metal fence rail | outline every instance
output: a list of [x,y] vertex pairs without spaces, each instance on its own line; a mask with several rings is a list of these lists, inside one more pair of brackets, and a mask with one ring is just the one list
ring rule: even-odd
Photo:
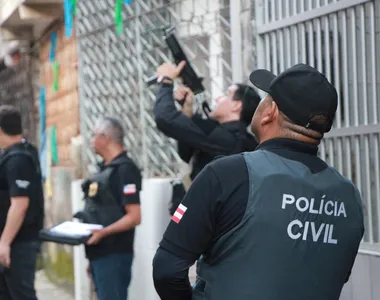
[[[166,60],[170,60],[169,52],[163,40],[163,28],[167,26],[175,26],[179,38],[193,65],[204,78],[204,84],[207,91],[202,97],[210,99],[220,95],[233,81],[245,81],[253,67],[253,60],[252,7],[251,0],[233,0],[234,7],[230,7],[228,0],[178,0],[174,1],[152,0],[132,0],[130,6],[123,7],[124,31],[120,37],[115,33],[114,18],[114,0],[79,0],[77,4],[76,30],[77,36],[80,78],[79,82],[81,113],[81,133],[84,138],[85,144],[89,144],[92,129],[97,118],[106,114],[116,115],[123,121],[126,132],[125,142],[129,152],[144,171],[145,177],[177,175],[180,168],[180,159],[177,153],[176,143],[157,131],[152,115],[152,111],[155,100],[154,89],[149,89],[144,83],[144,78],[153,75],[157,66]],[[89,147],[83,147],[86,165],[95,163],[96,157]],[[230,27],[237,28],[236,32],[231,32]]]
[[277,73],[299,62],[305,62],[319,69],[337,88],[339,96],[339,105],[333,130],[327,135],[320,148],[320,156],[355,183],[361,192],[365,205],[366,233],[363,241],[370,244],[379,243],[380,178],[379,173],[379,142],[380,124],[378,124],[380,109],[378,102],[379,75],[380,65],[377,56],[379,49],[379,2],[367,0],[306,0],[256,0],[258,63],[259,67],[267,68]]
[[[209,99],[217,96],[234,80],[241,80],[253,67],[251,18],[252,8],[249,0],[237,1],[232,10],[228,1],[204,0],[169,1],[159,0],[135,0],[123,9],[124,31],[121,36],[116,35],[114,23],[114,0],[83,0],[78,2],[77,24],[80,64],[80,80],[82,133],[88,143],[92,128],[97,118],[105,114],[118,115],[123,121],[127,133],[126,144],[131,155],[138,161],[146,176],[172,176],[178,173],[180,162],[175,142],[167,138],[156,130],[152,112],[155,99],[154,89],[148,89],[144,82],[145,78],[152,75],[159,64],[170,59],[168,50],[163,40],[163,27],[176,26],[177,34],[194,66],[204,78],[204,82],[207,92],[200,96]],[[232,38],[230,22],[239,25],[238,38]],[[95,157],[90,149],[84,154],[90,164],[95,162]],[[242,47],[241,39],[246,41]],[[233,12],[234,17],[229,16]]]

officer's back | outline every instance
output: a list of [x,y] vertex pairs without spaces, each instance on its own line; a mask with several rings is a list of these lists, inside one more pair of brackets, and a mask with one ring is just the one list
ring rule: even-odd
[[[337,95],[335,89],[321,74],[311,67],[300,64],[275,77],[267,72],[258,70],[251,75],[251,82],[270,94],[260,104],[253,119],[252,128],[261,141],[257,151],[244,154],[250,185],[248,200],[243,218],[237,226],[218,240],[210,249],[209,255],[200,261],[198,275],[208,284],[215,285],[211,299],[227,299],[228,290],[224,286],[236,287],[234,299],[266,299],[270,300],[291,299],[320,300],[339,299],[342,287],[349,277],[364,230],[360,193],[354,185],[316,156],[316,143],[331,127],[337,106]],[[272,138],[277,136],[291,138],[289,147],[303,149],[290,155],[284,154],[278,148],[278,140]],[[280,125],[276,130],[266,125],[276,119]]]
[[[254,152],[244,154],[252,184],[245,214],[240,224],[224,236],[212,247],[199,264],[198,274],[213,291],[211,299],[228,299],[222,297],[234,286],[234,299],[308,299],[338,299],[343,285],[347,281],[363,232],[360,198],[356,189],[350,182],[322,161],[315,157],[316,170],[312,170],[301,162],[285,158],[267,149],[268,144]],[[231,272],[237,275],[231,276]]]
[[[223,300],[285,300],[338,300],[343,286],[348,279],[364,232],[363,215],[360,194],[355,186],[317,156],[319,144],[325,133],[331,129],[337,107],[337,92],[322,74],[310,66],[299,64],[276,76],[265,70],[257,70],[250,75],[252,83],[269,94],[260,102],[252,121],[252,130],[260,142],[255,151],[218,159],[207,166],[195,179],[168,227],[154,261],[154,276],[156,288],[162,299]],[[197,280],[194,289],[185,286],[187,269],[182,266],[189,266],[200,257],[197,266]],[[176,295],[171,298],[164,295]],[[164,272],[159,271],[165,266]]]

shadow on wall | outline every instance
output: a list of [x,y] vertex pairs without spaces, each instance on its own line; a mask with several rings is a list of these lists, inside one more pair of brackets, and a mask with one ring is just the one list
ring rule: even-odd
[[[52,167],[51,186],[51,191],[50,193],[49,188],[45,187],[45,227],[50,227],[65,221],[72,219],[71,190],[71,183],[75,178],[75,168],[65,167]],[[74,292],[74,278],[73,255],[73,248],[70,246],[51,243],[44,243],[42,249],[42,264],[49,279],[56,284],[63,287],[73,294]]]

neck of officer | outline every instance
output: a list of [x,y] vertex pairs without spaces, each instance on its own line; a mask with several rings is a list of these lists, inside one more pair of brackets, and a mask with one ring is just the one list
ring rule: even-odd
[[231,114],[221,117],[218,118],[218,122],[222,124],[225,123],[236,121],[240,121],[240,116],[237,114]]
[[280,130],[279,130],[272,132],[268,132],[265,134],[260,134],[259,138],[259,142],[260,144],[271,139],[282,138],[299,141],[300,142],[312,145],[318,146],[320,142],[320,139],[316,139],[316,138],[297,133],[297,132],[285,130]]
[[105,164],[108,164],[122,153],[124,150],[123,146],[118,144],[110,144],[107,148],[102,155],[102,156],[104,160]]
[[22,136],[24,135],[17,135],[13,136],[5,136],[3,141],[3,145],[5,149],[10,147],[16,144],[17,144],[21,143],[24,137]]

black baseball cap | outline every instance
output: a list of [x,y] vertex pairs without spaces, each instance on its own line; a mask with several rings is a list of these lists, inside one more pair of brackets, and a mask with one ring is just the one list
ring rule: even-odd
[[[328,81],[326,77],[313,67],[305,64],[297,64],[276,76],[269,71],[264,69],[260,69],[253,71],[250,75],[250,81],[258,88],[268,93],[276,103],[280,111],[286,115],[290,120],[296,124],[322,133],[326,133],[331,129],[337,108],[338,102],[337,92],[334,86]],[[317,122],[314,117],[323,116],[329,121],[323,123]]]

